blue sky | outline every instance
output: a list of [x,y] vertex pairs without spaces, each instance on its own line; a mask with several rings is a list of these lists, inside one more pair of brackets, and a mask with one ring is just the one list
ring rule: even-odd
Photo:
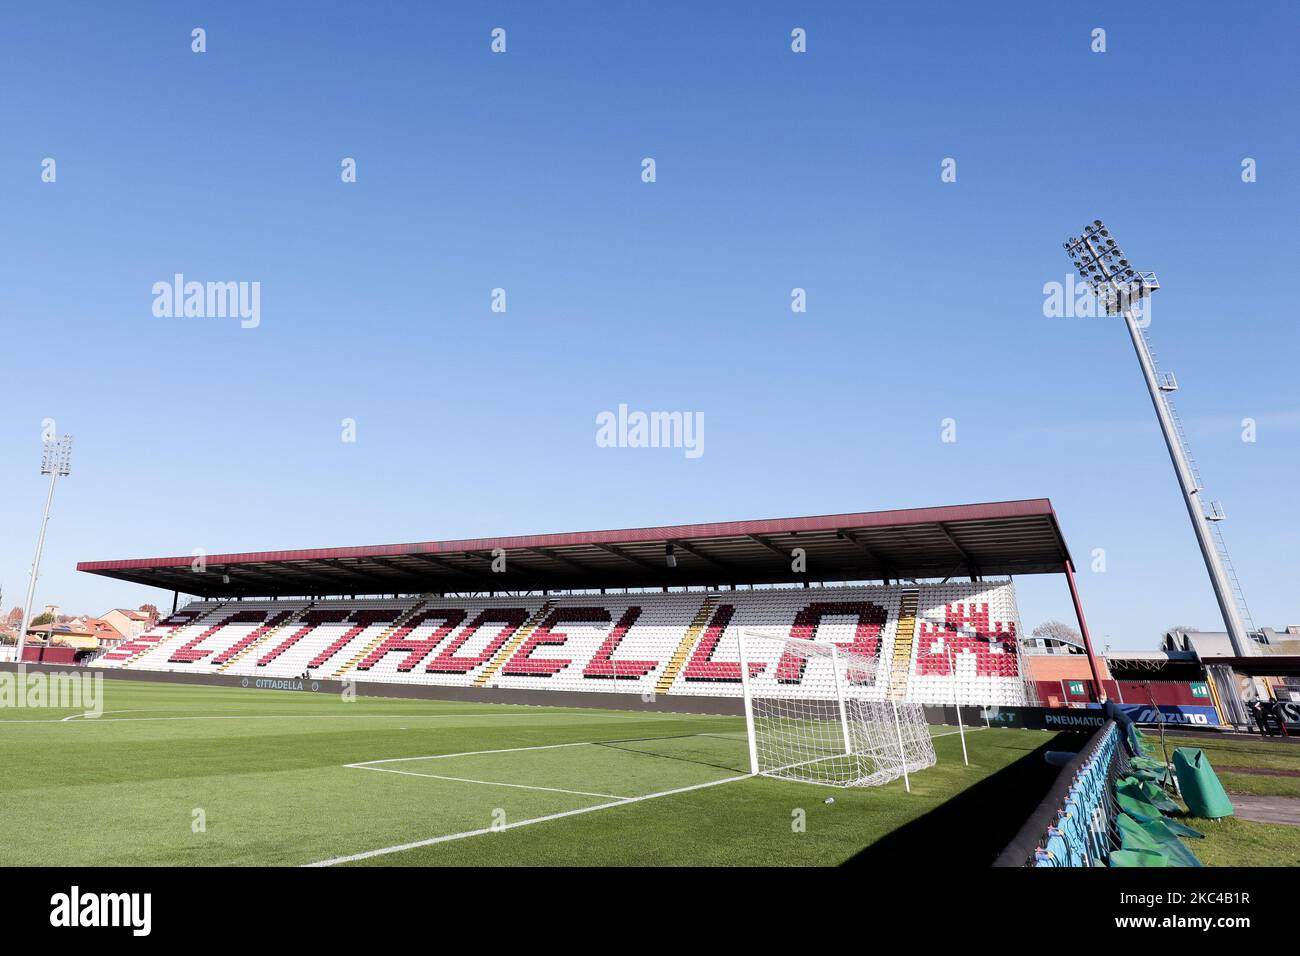
[[[1294,3],[974,4],[925,5],[669,4],[57,4],[6,8],[0,24],[0,315],[5,371],[0,433],[0,575],[6,606],[21,602],[44,490],[37,468],[42,419],[76,435],[73,476],[60,484],[37,599],[88,614],[170,595],[74,572],[77,560],[406,541],[1051,497],[1082,572],[1080,587],[1097,643],[1149,648],[1167,624],[1219,627],[1216,608],[1124,329],[1113,320],[1043,317],[1043,283],[1066,278],[1061,241],[1097,215],[1107,220],[1136,263],[1161,275],[1151,332],[1163,364],[1179,375],[1179,407],[1209,489],[1229,510],[1225,531],[1257,624],[1294,624],[1300,418],[1292,296],[1298,201]],[[180,271],[190,279],[261,282],[261,323],[153,316],[151,286]],[[618,407],[703,412],[706,451],[597,448],[594,417]],[[1070,612],[1063,579],[1018,579],[1025,625]],[[489,52],[491,28],[507,29],[507,54]],[[790,52],[792,28],[807,29],[808,53]],[[342,158],[357,159],[358,182],[340,182]],[[807,289],[808,312],[790,312],[793,287]],[[1258,441],[1241,442],[1241,418],[1258,420]],[[207,53],[190,52],[193,27],[207,29]],[[1090,52],[1092,28],[1106,28],[1107,52]],[[1258,182],[1241,182],[1242,158],[1257,160]],[[489,311],[495,287],[507,289],[507,313]],[[957,442],[940,442],[940,421],[957,420]],[[1087,570],[1093,548],[1106,549],[1106,572]],[[943,158],[957,160],[957,182],[939,181]],[[41,182],[43,158],[57,160],[57,183]],[[656,159],[657,182],[641,182],[642,158]],[[341,441],[342,419],[356,419],[357,442]]]

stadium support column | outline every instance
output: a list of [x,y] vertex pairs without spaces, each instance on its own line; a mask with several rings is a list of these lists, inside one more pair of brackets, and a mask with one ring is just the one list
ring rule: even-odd
[[1067,559],[1065,563],[1065,570],[1080,632],[1085,648],[1094,684],[1097,688],[1099,702],[1104,702],[1106,698],[1106,692],[1102,678],[1101,668],[1095,654],[1080,601],[1074,576],[1074,569],[1071,560]]

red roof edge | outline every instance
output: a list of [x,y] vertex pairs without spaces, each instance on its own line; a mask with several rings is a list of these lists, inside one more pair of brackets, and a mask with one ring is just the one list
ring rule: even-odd
[[[999,502],[789,518],[736,521],[599,531],[420,542],[402,544],[203,555],[207,564],[222,565],[303,560],[380,557],[417,553],[435,554],[517,548],[551,548],[580,545],[667,541],[855,528],[919,525],[956,521],[989,520],[1018,517],[1051,516],[1056,525],[1055,514],[1049,499],[1043,498]],[[196,556],[184,556],[78,562],[77,571],[94,572],[189,566]]]

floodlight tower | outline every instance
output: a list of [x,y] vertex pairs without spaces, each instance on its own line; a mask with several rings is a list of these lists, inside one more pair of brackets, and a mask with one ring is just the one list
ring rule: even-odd
[[73,436],[65,434],[61,439],[47,438],[43,444],[41,474],[50,476],[47,496],[34,559],[30,572],[26,599],[24,603],[20,629],[17,637],[16,662],[21,664],[26,634],[32,617],[32,605],[38,576],[44,541],[57,479],[70,474],[70,454]]
[[1135,271],[1102,220],[1094,220],[1079,237],[1071,237],[1063,245],[1080,275],[1089,284],[1109,315],[1123,315],[1152,401],[1226,628],[1236,657],[1254,653],[1247,623],[1251,618],[1217,524],[1226,516],[1217,502],[1201,507],[1202,484],[1169,394],[1178,388],[1173,374],[1159,372],[1142,324],[1134,316],[1142,301],[1160,287],[1154,273]]

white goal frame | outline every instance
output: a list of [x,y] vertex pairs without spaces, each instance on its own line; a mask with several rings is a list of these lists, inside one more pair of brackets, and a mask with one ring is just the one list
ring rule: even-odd
[[[890,700],[887,686],[875,682],[880,658],[867,657],[831,643],[775,636],[744,628],[737,633],[741,679],[751,774],[838,787],[877,786],[901,777],[910,793],[910,774],[935,764],[934,748],[920,704]],[[778,674],[778,661],[797,664],[798,677]],[[750,674],[755,655],[768,658],[757,673]]]

